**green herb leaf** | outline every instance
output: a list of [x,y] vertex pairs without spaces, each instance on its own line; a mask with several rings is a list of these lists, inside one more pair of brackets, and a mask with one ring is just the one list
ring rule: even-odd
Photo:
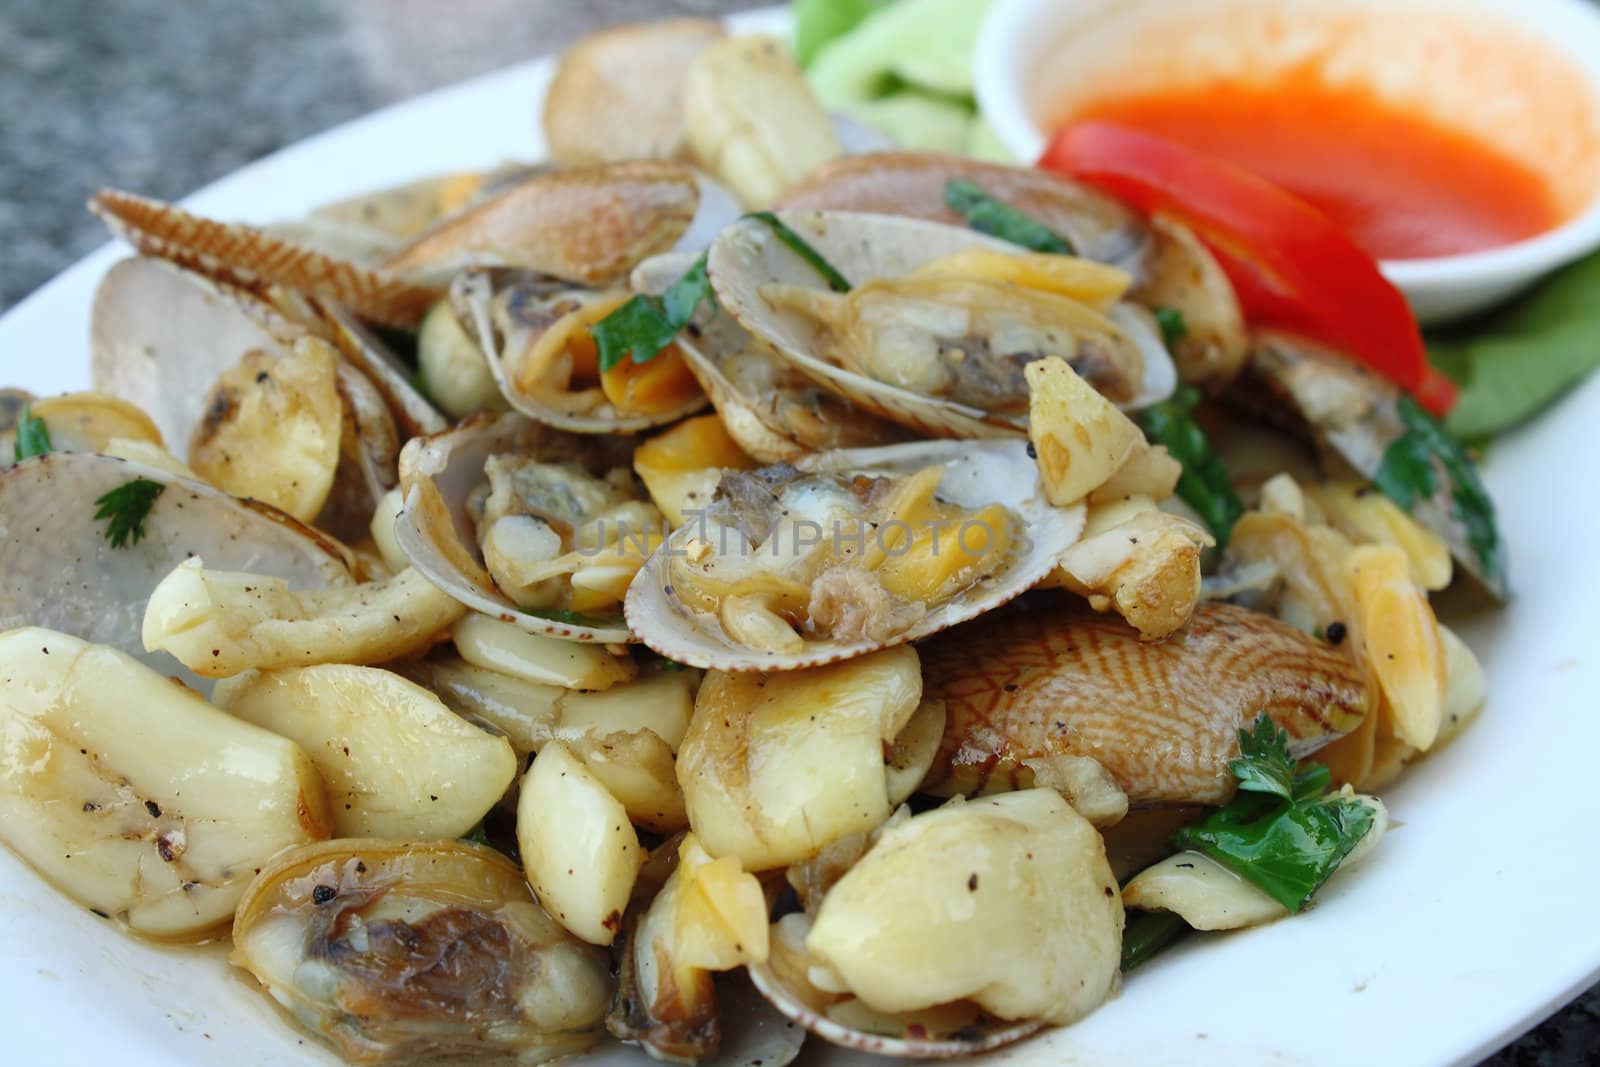
[[842,293],[850,291],[852,287],[849,281],[837,270],[812,246],[770,211],[748,213],[744,218],[760,221],[769,227],[776,237],[804,260],[820,275],[833,291]]
[[624,625],[622,618],[604,618],[588,615],[567,609],[544,609],[524,612],[531,616],[565,624],[594,628],[610,628]]
[[1128,921],[1123,933],[1121,959],[1121,970],[1125,973],[1134,969],[1186,935],[1191,929],[1181,917],[1171,912],[1153,911],[1140,913]]
[[991,196],[970,180],[953,180],[946,183],[945,202],[953,210],[963,215],[972,229],[1036,252],[1066,255],[1072,255],[1074,250],[1068,241],[1033,218]]
[[599,369],[603,372],[610,370],[629,355],[635,363],[646,363],[665,349],[690,322],[703,301],[714,300],[706,270],[707,256],[703,255],[661,296],[637,294],[591,327],[591,334],[596,343]]
[[1312,764],[1285,780],[1288,768],[1287,736],[1262,715],[1251,732],[1240,731],[1242,759],[1230,762],[1230,769],[1240,780],[1240,792],[1228,804],[1176,832],[1170,841],[1175,848],[1199,850],[1258,886],[1292,912],[1299,912],[1373,825],[1375,812],[1359,798],[1325,794],[1332,778],[1326,767]]
[[1253,731],[1238,730],[1241,758],[1228,762],[1229,770],[1239,781],[1239,790],[1273,794],[1287,800],[1293,800],[1295,767],[1287,752],[1287,735],[1277,730],[1270,719],[1264,715],[1258,719]]
[[1600,364],[1600,252],[1560,269],[1505,310],[1429,337],[1429,359],[1461,386],[1457,402],[1444,422],[1445,428],[1460,440],[1481,441],[1520,425],[1577,384]]
[[1164,344],[1169,350],[1179,341],[1188,335],[1188,326],[1180,309],[1169,307],[1156,307],[1151,310],[1162,335]]
[[25,459],[50,452],[52,446],[45,420],[31,416],[31,405],[24,404],[15,432],[14,459],[19,462]]
[[483,820],[462,835],[461,840],[492,847]]
[[1184,468],[1177,487],[1177,494],[1201,516],[1216,539],[1219,548],[1225,547],[1234,525],[1244,511],[1220,458],[1193,417],[1193,412],[1198,403],[1198,395],[1191,387],[1181,387],[1170,399],[1139,412],[1139,419],[1147,436],[1151,441],[1165,446]]
[[164,490],[166,485],[148,479],[136,478],[108,492],[96,500],[95,518],[109,520],[105,535],[113,548],[122,548],[139,542],[145,535],[144,523],[154,503]]
[[1506,569],[1504,545],[1499,535],[1494,506],[1475,467],[1462,446],[1409,395],[1400,394],[1395,409],[1407,431],[1390,444],[1373,479],[1375,487],[1408,512],[1421,500],[1432,499],[1439,488],[1440,473],[1446,479],[1453,513],[1464,528],[1466,540],[1485,578],[1496,584],[1504,584]]

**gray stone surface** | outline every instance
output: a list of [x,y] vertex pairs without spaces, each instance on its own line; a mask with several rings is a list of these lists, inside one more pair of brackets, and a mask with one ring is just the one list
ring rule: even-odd
[[[721,0],[481,0],[448,4],[430,0],[290,0],[244,3],[233,0],[3,0],[0,11],[0,203],[0,310],[9,306],[106,238],[103,229],[82,210],[85,198],[100,185],[114,185],[166,198],[180,196],[263,154],[396,99],[557,49],[593,26],[625,19],[759,7],[759,3]],[[1495,1067],[1537,1067],[1600,1062],[1600,991],[1595,990],[1487,1062]],[[1418,1024],[1450,1025],[1445,1016]]]

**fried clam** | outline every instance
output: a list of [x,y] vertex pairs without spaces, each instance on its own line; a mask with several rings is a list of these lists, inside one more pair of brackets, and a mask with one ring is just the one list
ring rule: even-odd
[[592,642],[619,642],[631,639],[619,608],[627,586],[661,537],[662,517],[637,489],[627,464],[632,447],[625,439],[573,436],[513,414],[474,416],[444,435],[410,441],[401,455],[404,507],[394,526],[397,543],[415,567],[440,588],[471,609],[534,633]]
[[1172,346],[1172,356],[1183,381],[1224,386],[1242,367],[1250,346],[1235,292],[1216,260],[1187,227],[1162,215],[1146,220],[1103,193],[1033,167],[1012,167],[960,157],[928,153],[889,152],[843,158],[820,166],[779,202],[784,209],[871,212],[906,216],[953,224],[966,222],[947,202],[946,189],[951,181],[971,181],[989,195],[1036,220],[1066,241],[1077,255],[1122,267],[1133,276],[1129,299],[1145,307],[1170,309],[1180,315],[1186,329]]
[[53,451],[90,452],[104,453],[115,444],[133,447],[148,446],[162,451],[163,441],[159,430],[147,414],[131,403],[103,393],[79,392],[42,399],[26,396],[16,404],[15,417],[0,422],[0,470],[16,463],[17,443],[15,425],[25,406],[30,418],[42,421]]
[[601,289],[578,288],[540,275],[508,271],[471,271],[460,274],[452,285],[451,300],[462,326],[482,351],[494,380],[510,405],[537,422],[580,433],[632,433],[676,421],[706,405],[706,399],[675,343],[642,364],[627,357],[602,371],[592,327],[632,299],[625,288]]
[[585,1049],[598,1040],[611,989],[606,954],[568,935],[533,899],[518,868],[494,850],[465,842],[407,842],[370,839],[340,839],[284,852],[262,868],[241,903],[233,932],[233,964],[245,970],[306,1029],[330,1044],[350,1063],[374,1063],[495,1053],[517,1056],[518,1062],[540,1063]]
[[1414,497],[1409,509],[1416,520],[1443,539],[1457,562],[1497,599],[1508,596],[1506,551],[1495,527],[1493,505],[1471,461],[1409,396],[1362,366],[1300,337],[1265,331],[1254,336],[1249,364],[1251,381],[1265,391],[1265,401],[1280,418],[1288,418],[1362,478],[1375,482],[1387,472]]
[[1052,790],[1032,789],[995,797],[952,801],[937,809],[886,823],[862,856],[826,890],[814,912],[787,914],[773,927],[768,962],[749,967],[756,985],[780,1011],[832,1043],[880,1054],[912,1058],[952,1058],[1006,1045],[1046,1025],[1066,1025],[1088,1014],[1113,992],[1118,982],[1123,908],[1099,832]]
[[382,493],[393,484],[399,434],[391,410],[392,399],[329,344],[339,338],[309,304],[285,306],[157,259],[134,258],[113,266],[97,289],[92,322],[92,368],[96,388],[148,411],[163,439],[203,477],[229,492],[270,502],[341,537],[355,537]]
[[1372,714],[1320,756],[1339,780],[1374,789],[1386,783],[1414,756],[1435,746],[1448,727],[1447,704],[1452,686],[1446,630],[1438,624],[1426,594],[1427,582],[1448,582],[1450,557],[1442,542],[1405,513],[1374,492],[1360,495],[1343,484],[1302,487],[1286,474],[1263,483],[1258,507],[1240,517],[1215,581],[1223,593],[1232,585],[1234,599],[1272,612],[1291,625],[1338,644],[1376,680],[1378,697]]
[[906,216],[957,225],[965,224],[964,218],[947,204],[946,191],[950,181],[970,181],[995,198],[1029,215],[1066,240],[1078,255],[1127,269],[1137,281],[1146,278],[1155,248],[1154,238],[1142,217],[1114,199],[1094,189],[1032,167],[1012,167],[959,156],[930,153],[896,151],[848,156],[822,164],[782,197],[779,206],[782,210],[874,213]]
[[659,887],[646,885],[623,920],[623,931],[617,947],[618,986],[606,1024],[615,1037],[642,1045],[653,1058],[686,1063],[699,1062],[753,1064],[772,1054],[774,1063],[785,1064],[797,1053],[802,1037],[772,1017],[772,1011],[735,978],[717,983],[717,973],[765,961],[768,953],[768,906],[761,883],[732,857],[713,858],[692,833],[664,841],[640,873],[640,882],[661,881]]
[[939,441],[816,454],[795,465],[728,473],[720,484],[717,502],[703,515],[675,530],[639,572],[624,601],[628,623],[640,640],[674,661],[724,671],[780,671],[832,662],[925,637],[1004,604],[1041,580],[1083,529],[1083,507],[1054,508],[1043,499],[1034,464],[1021,440],[972,442]]
[[922,644],[926,696],[946,703],[948,722],[939,754],[922,788],[941,796],[1027,788],[1043,769],[1064,758],[1088,758],[1102,766],[1133,805],[1218,803],[1230,797],[1235,784],[1226,764],[1238,754],[1237,732],[1264,714],[1288,734],[1291,754],[1303,757],[1357,728],[1375,707],[1376,695],[1366,670],[1349,651],[1300,632],[1268,615],[1227,604],[1201,604],[1183,630],[1160,642],[1147,642],[1123,620],[1093,614],[1080,604],[1043,594],[1006,612]]
[[876,414],[932,436],[987,437],[1025,433],[1028,393],[1022,370],[1030,360],[1059,355],[1108,398],[1124,404],[1147,404],[1165,397],[1176,383],[1171,363],[1149,314],[1115,301],[1129,281],[1122,271],[1086,260],[1028,253],[968,229],[906,218],[823,212],[785,212],[780,220],[854,285],[848,292],[833,291],[821,273],[759,218],[746,219],[722,232],[710,248],[708,272],[719,303],[749,333],[818,383]]
[[[204,483],[143,464],[91,453],[54,452],[19,463],[0,475],[0,537],[8,547],[0,557],[0,630],[22,625],[44,626],[121,650],[191,684],[201,684],[168,655],[147,652],[139,633],[148,598],[163,578],[182,562],[198,555],[220,567],[250,569],[304,591],[352,587],[351,556],[344,547],[265,504],[237,499]],[[138,530],[115,546],[108,538],[108,520],[96,517],[100,500],[137,479],[153,484],[154,499]]]
[[0,808],[0,840],[75,901],[141,935],[182,940],[207,934],[230,919],[253,872],[281,849],[328,836],[328,812],[317,770],[293,742],[226,715],[186,688],[117,650],[44,628],[23,627],[0,633]]
[[873,831],[918,787],[943,731],[944,711],[938,703],[924,700],[917,652],[903,645],[837,664],[776,673],[708,673],[696,697],[695,712],[678,752],[677,772],[694,832],[713,855],[736,858],[746,869],[766,872],[808,859],[843,837]]
[[[678,338],[675,347],[715,408],[724,427],[744,453],[762,463],[791,462],[810,452],[879,446],[910,440],[914,432],[859,407],[795,368],[749,334],[721,306],[702,313]],[[639,292],[660,294],[695,263],[693,253],[670,253],[645,261],[634,271],[633,286]]]

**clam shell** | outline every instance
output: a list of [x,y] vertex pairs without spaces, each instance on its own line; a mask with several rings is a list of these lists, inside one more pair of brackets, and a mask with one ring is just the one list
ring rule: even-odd
[[[762,287],[773,282],[815,287],[821,284],[814,270],[772,235],[764,224],[749,219],[725,230],[711,247],[708,270],[718,301],[745,329],[767,343],[793,365],[824,386],[876,414],[929,436],[971,438],[1026,435],[1026,415],[993,413],[946,399],[925,396],[839,367],[826,358],[824,332],[800,312],[776,310],[759,294]],[[903,217],[832,212],[790,212],[780,217],[843,274],[853,281],[902,276],[933,260],[971,247],[1015,254],[1020,248],[961,227]],[[1146,314],[1126,305],[1115,305],[1109,315],[1139,348],[1144,361],[1144,377],[1136,396],[1122,407],[1135,409],[1167,398],[1176,384],[1176,371],[1158,333]]]
[[387,325],[412,328],[441,293],[440,289],[324,254],[250,226],[226,223],[198,216],[168,203],[106,188],[91,198],[88,206],[111,230],[145,254],[167,259],[215,278],[243,286],[283,285],[349,307],[355,314]]
[[582,301],[596,296],[588,290],[572,290],[546,278],[515,271],[468,270],[458,274],[451,287],[451,302],[468,335],[474,339],[482,350],[491,373],[503,396],[513,408],[536,422],[579,434],[630,434],[673,423],[703,408],[708,401],[701,395],[676,408],[652,414],[627,416],[617,414],[608,402],[593,414],[580,414],[553,408],[521,389],[517,383],[518,361],[531,352],[531,343],[523,344],[519,352],[508,354],[491,310],[492,301],[507,287],[519,287],[531,301],[569,292]]
[[[178,456],[186,455],[218,378],[252,350],[284,355],[296,340],[329,329],[311,305],[275,305],[250,292],[203,276],[161,259],[138,257],[119,262],[108,272],[97,291],[92,318],[92,374],[97,388],[142,408],[151,416],[168,447]],[[399,439],[389,397],[355,365],[341,360],[336,383],[346,416],[340,455],[329,500],[315,525],[342,538],[362,537],[377,501],[393,483]],[[368,336],[349,316],[337,311],[338,320]],[[433,412],[432,426],[442,430],[445,420]]]
[[320,309],[325,322],[332,332],[334,342],[346,358],[361,370],[386,400],[398,427],[406,438],[440,433],[449,428],[450,421],[412,385],[411,372],[387,345],[353,316],[336,305],[324,305]]
[[774,934],[772,952],[774,957],[767,963],[747,967],[751,982],[767,1001],[783,1015],[832,1044],[882,1056],[910,1059],[954,1059],[992,1050],[1022,1039],[1040,1030],[1044,1024],[1037,1020],[1010,1021],[985,1017],[953,1034],[903,1033],[896,1035],[853,1028],[827,1016],[825,1004],[817,1002],[799,982],[790,982],[786,972],[796,964],[784,965],[784,961],[775,957],[782,951]]
[[467,508],[468,495],[482,482],[485,462],[493,455],[508,452],[581,456],[588,462],[604,466],[625,464],[628,456],[620,444],[593,437],[577,438],[516,415],[486,413],[472,416],[447,433],[410,440],[400,455],[400,479],[405,501],[395,523],[395,539],[414,567],[444,592],[475,611],[513,624],[526,631],[581,642],[615,643],[634,640],[621,618],[612,626],[587,626],[554,620],[520,611],[498,589],[485,569]]
[[[707,269],[719,304],[743,326],[820,384],[881,416],[931,436],[970,438],[1024,436],[1026,420],[998,415],[955,402],[924,396],[838,367],[822,356],[825,340],[819,327],[797,312],[773,310],[758,291],[770,282],[814,286],[821,284],[815,271],[757,221],[747,219],[725,230],[712,245]],[[850,280],[902,276],[933,260],[974,246],[1015,253],[1015,247],[966,229],[901,218],[846,213],[784,212],[780,218]]]
[[201,421],[209,392],[219,376],[252,350],[281,351],[309,332],[259,297],[159,258],[137,257],[119,261],[105,275],[96,292],[91,321],[91,372],[95,389],[133,403],[151,416],[168,446],[179,456],[185,453],[195,426]]
[[822,164],[779,200],[782,210],[866,212],[905,216],[961,226],[966,221],[946,204],[946,185],[953,180],[969,180],[996,198],[1028,214],[1068,240],[1081,256],[1127,269],[1137,279],[1143,279],[1154,248],[1149,227],[1139,214],[1098,190],[1033,167],[1017,167],[940,153],[889,151],[848,156]]
[[1035,761],[1088,757],[1101,765],[1135,806],[1224,803],[1235,791],[1227,763],[1238,756],[1238,733],[1266,715],[1287,734],[1290,755],[1301,758],[1356,728],[1374,705],[1369,680],[1346,648],[1331,646],[1263,613],[1228,604],[1202,603],[1185,628],[1164,641],[1147,642],[1119,617],[1092,612],[1077,598],[1041,592],[972,626],[950,631],[919,646],[926,698],[944,700],[948,720],[938,754],[920,788],[941,796],[1008,791],[1032,786]]
[[[1250,398],[1265,403],[1278,420],[1299,418],[1317,441],[1327,446],[1366,480],[1376,478],[1390,446],[1407,432],[1396,406],[1402,394],[1396,386],[1357,363],[1301,338],[1284,333],[1262,331],[1253,337],[1246,378],[1267,396]],[[1504,602],[1510,595],[1504,546],[1497,538],[1485,559],[1474,547],[1467,526],[1457,512],[1454,496],[1458,485],[1438,461],[1433,462],[1434,490],[1429,497],[1419,497],[1410,511],[1418,521],[1444,539],[1456,561],[1493,597]]]
[[[146,653],[140,634],[148,594],[173,568],[191,557],[200,557],[208,567],[280,577],[299,590],[349,585],[353,581],[348,549],[267,505],[234,498],[206,484],[135,463],[90,453],[53,452],[24,461],[0,474],[0,539],[7,547],[0,555],[0,631],[23,625],[43,626],[122,650],[205,692],[210,688],[164,653]],[[144,522],[144,538],[114,549],[105,538],[106,522],[94,518],[98,498],[137,477],[165,485]]]
[[693,610],[671,590],[669,556],[681,552],[698,531],[697,522],[676,529],[643,567],[630,586],[625,603],[626,618],[637,638],[665,657],[693,666],[728,671],[791,670],[849,659],[878,649],[920,639],[992,610],[1030,589],[1052,570],[1060,554],[1080,537],[1086,516],[1082,505],[1056,509],[1043,500],[1035,465],[1022,441],[991,440],[987,441],[925,441],[877,448],[820,453],[805,457],[796,465],[805,473],[911,473],[937,463],[947,469],[939,486],[940,497],[971,508],[1000,502],[1015,514],[1028,535],[1011,564],[996,580],[974,588],[931,611],[907,631],[882,644],[869,641],[808,641],[800,652],[784,655],[754,650],[730,640],[713,617]]
[[515,267],[593,287],[619,281],[642,259],[671,248],[693,221],[700,196],[693,171],[679,163],[647,161],[536,172],[446,218],[382,261],[385,271],[442,286],[459,270],[474,267]]
[[[719,415],[726,429],[743,451],[761,463],[789,462],[826,446],[794,433],[772,409],[782,398],[750,396],[724,373],[721,362],[724,355],[744,352],[756,342],[721,306],[695,323],[695,330],[680,333],[677,343],[689,367]],[[636,291],[660,295],[692,265],[697,257],[693,252],[671,252],[647,260],[634,270],[631,281]],[[864,447],[898,443],[912,435],[905,428],[864,411],[852,411],[846,417],[848,432]],[[839,396],[840,403],[848,405],[849,401]]]

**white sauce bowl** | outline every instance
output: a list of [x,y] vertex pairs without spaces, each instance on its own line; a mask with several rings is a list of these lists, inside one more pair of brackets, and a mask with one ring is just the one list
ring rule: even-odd
[[1445,257],[1383,261],[1382,272],[1404,292],[1423,324],[1443,321],[1486,308],[1600,245],[1600,8],[1584,0],[1172,0],[996,0],[980,32],[975,84],[981,110],[1019,160],[1036,160],[1058,120],[1081,104],[1108,96],[1204,85],[1208,79],[1274,81],[1283,71],[1310,62],[1328,82],[1370,88],[1387,101],[1465,132],[1534,167],[1554,193],[1564,221],[1540,235],[1501,247]]

